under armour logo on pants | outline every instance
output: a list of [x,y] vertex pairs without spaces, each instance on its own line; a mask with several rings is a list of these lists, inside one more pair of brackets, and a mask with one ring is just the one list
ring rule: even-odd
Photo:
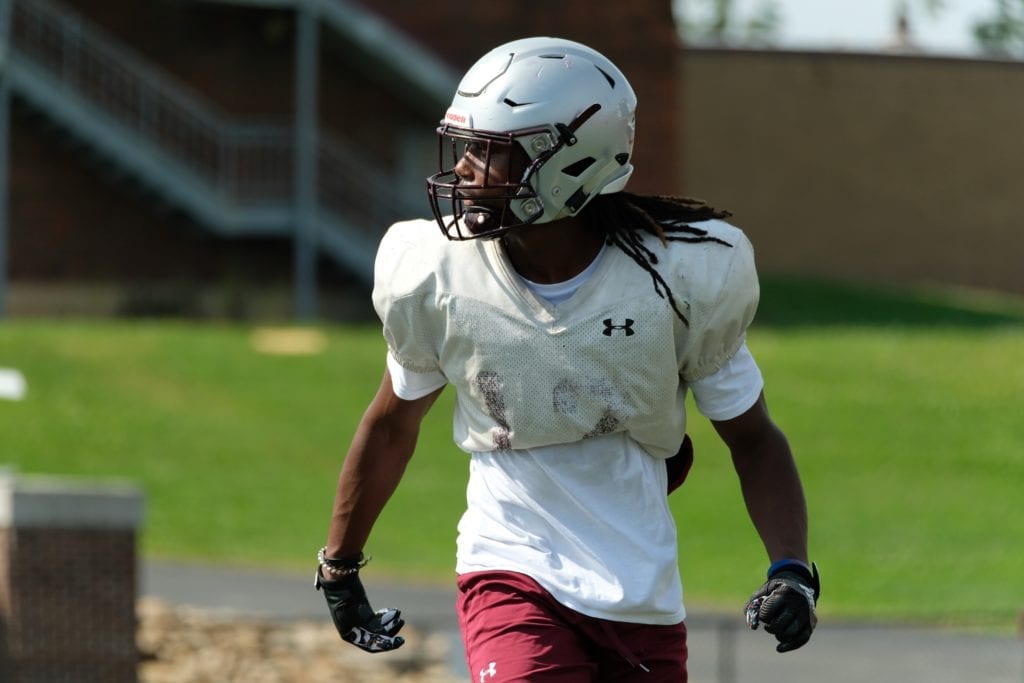
[[490,662],[488,667],[480,670],[479,677],[480,683],[484,683],[485,677],[489,676],[493,678],[496,674],[496,662]]

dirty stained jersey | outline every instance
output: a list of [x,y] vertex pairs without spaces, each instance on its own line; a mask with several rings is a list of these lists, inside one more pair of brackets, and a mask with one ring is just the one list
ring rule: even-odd
[[[487,570],[517,571],[530,576],[566,606],[593,617],[647,624],[675,624],[685,617],[677,560],[676,529],[667,504],[665,459],[677,452],[686,427],[684,403],[688,386],[716,374],[745,348],[745,332],[755,313],[759,291],[752,249],[743,232],[723,221],[703,221],[699,226],[729,244],[672,242],[666,246],[650,235],[645,244],[659,257],[657,266],[690,324],[686,326],[654,288],[650,275],[616,247],[604,248],[578,291],[557,305],[537,296],[513,268],[498,240],[447,241],[432,221],[419,220],[393,224],[381,242],[375,267],[374,305],[382,321],[397,395],[410,400],[450,382],[456,390],[454,440],[471,458],[466,510],[458,526],[457,573]],[[410,393],[403,375],[440,379],[424,390]],[[761,384],[746,383],[740,412],[753,403]]]

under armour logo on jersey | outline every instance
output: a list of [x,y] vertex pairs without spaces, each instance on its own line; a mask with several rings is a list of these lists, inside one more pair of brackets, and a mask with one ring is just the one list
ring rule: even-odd
[[620,330],[624,331],[626,336],[630,336],[636,333],[632,328],[634,324],[634,320],[626,318],[624,324],[620,325],[613,324],[612,319],[605,319],[603,322],[605,329],[601,332],[606,336],[612,336],[613,331]]
[[486,677],[492,677],[492,678],[496,676],[496,662],[489,662],[488,667],[480,670],[479,677],[480,683],[484,683]]

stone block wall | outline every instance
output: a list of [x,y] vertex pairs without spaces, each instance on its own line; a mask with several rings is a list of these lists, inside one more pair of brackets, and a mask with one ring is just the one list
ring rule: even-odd
[[134,683],[137,679],[136,615],[137,573],[136,538],[142,510],[142,497],[134,487],[124,484],[99,484],[47,478],[22,478],[4,474],[0,478],[0,680],[11,683]]

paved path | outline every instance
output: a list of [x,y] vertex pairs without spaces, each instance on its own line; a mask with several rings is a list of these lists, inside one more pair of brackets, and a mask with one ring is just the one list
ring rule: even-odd
[[[775,654],[770,636],[741,628],[741,617],[698,614],[689,617],[690,683],[790,683],[821,680],[833,683],[1024,683],[1024,644],[1018,638],[972,635],[939,630],[822,622],[808,647],[783,655]],[[232,570],[188,564],[147,563],[143,566],[141,593],[174,603],[227,611],[241,616],[288,619],[328,619],[321,596],[312,589],[312,575]],[[465,677],[454,611],[454,590],[449,586],[411,586],[376,582],[369,575],[364,581],[375,604],[400,607],[409,623],[419,628],[450,633],[453,640],[452,669]]]

